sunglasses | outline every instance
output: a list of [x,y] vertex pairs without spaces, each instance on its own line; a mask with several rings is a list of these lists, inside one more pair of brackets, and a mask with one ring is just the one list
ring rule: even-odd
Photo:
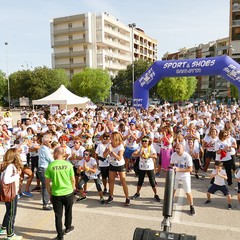
[[86,156],[89,156],[89,154],[83,154],[84,158]]
[[81,142],[74,142],[74,144],[79,144]]
[[136,124],[129,124],[130,126],[134,126]]
[[102,139],[106,140],[110,139],[110,137],[105,137]]
[[142,143],[147,142],[149,141],[147,140],[142,140]]

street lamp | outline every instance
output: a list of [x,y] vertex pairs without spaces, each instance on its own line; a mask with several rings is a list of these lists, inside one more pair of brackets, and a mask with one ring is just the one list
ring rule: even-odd
[[134,23],[129,24],[127,25],[131,28],[132,32],[131,30],[132,38],[132,42],[131,40],[132,44],[132,91],[134,91],[134,29],[136,26],[136,24]]
[[8,51],[7,50],[8,42],[5,42],[6,50],[6,75],[8,83],[8,95],[9,109],[10,111],[10,105],[11,101],[10,96],[10,86],[8,72]]

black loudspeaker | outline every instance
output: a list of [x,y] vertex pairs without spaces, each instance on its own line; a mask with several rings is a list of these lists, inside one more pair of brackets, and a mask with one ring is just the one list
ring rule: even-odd
[[163,231],[159,231],[148,229],[136,228],[134,233],[133,240],[170,240],[168,239],[175,240],[195,240],[197,239],[196,236],[175,233]]
[[170,232],[171,225],[170,221],[170,217],[172,217],[173,205],[173,193],[174,189],[175,171],[171,168],[169,168],[169,169],[166,176],[165,187],[164,197],[163,208],[163,214],[164,218],[161,225],[163,231],[158,231],[149,229],[137,228],[135,229],[134,233],[133,240],[186,240],[196,240],[197,238],[196,236],[174,233]]

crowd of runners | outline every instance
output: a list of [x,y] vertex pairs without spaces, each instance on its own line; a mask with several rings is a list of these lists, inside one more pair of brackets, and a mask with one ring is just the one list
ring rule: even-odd
[[[227,208],[232,210],[231,196],[228,188],[236,189],[239,204],[236,208],[240,208],[240,170],[238,172],[240,151],[240,107],[236,104],[229,106],[212,102],[208,104],[202,101],[197,105],[190,104],[183,106],[166,103],[156,106],[150,106],[147,110],[143,109],[138,110],[130,107],[112,108],[99,107],[95,109],[83,109],[57,110],[53,113],[46,111],[38,111],[26,112],[23,108],[17,121],[13,123],[11,111],[6,111],[0,118],[0,163],[4,162],[6,150],[14,148],[18,150],[22,163],[18,195],[18,199],[25,196],[31,198],[34,191],[42,192],[43,210],[52,210],[51,204],[45,184],[46,170],[49,164],[54,161],[53,154],[55,148],[60,147],[64,150],[63,158],[72,164],[75,178],[74,193],[78,202],[86,200],[88,191],[88,180],[94,180],[101,204],[111,204],[114,199],[114,188],[116,177],[120,180],[123,191],[125,206],[130,206],[130,201],[140,197],[140,191],[144,182],[145,175],[147,175],[153,192],[154,201],[161,201],[157,191],[156,178],[171,167],[176,170],[175,191],[180,181],[183,181],[183,188],[190,206],[190,214],[194,216],[193,198],[191,192],[191,178],[194,177],[198,179],[207,177],[211,178],[211,185],[206,194],[207,198],[205,204],[211,203],[211,195],[220,190],[227,198]],[[129,194],[126,174],[135,174],[137,178],[136,183],[136,192]],[[208,168],[211,163],[215,165],[213,171]],[[35,177],[36,186],[32,186]]]

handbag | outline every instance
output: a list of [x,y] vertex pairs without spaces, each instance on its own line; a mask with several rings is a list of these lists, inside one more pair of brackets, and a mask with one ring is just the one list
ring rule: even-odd
[[11,183],[7,184],[5,184],[3,180],[4,177],[4,175],[0,181],[0,202],[11,202],[16,196],[16,186],[15,181]]

